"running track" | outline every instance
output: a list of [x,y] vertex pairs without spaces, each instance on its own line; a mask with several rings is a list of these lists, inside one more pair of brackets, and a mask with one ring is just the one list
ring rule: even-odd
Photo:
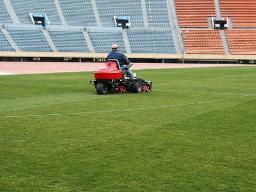
[[[0,62],[0,75],[4,75],[25,74],[48,73],[72,72],[78,72],[93,71],[100,67],[104,66],[104,63],[89,63],[59,62]],[[256,65],[250,65],[228,64],[176,64],[148,63],[134,63],[132,67],[132,69],[136,70],[143,69],[151,69],[174,68],[185,68],[218,67],[228,67],[249,66],[256,66]]]

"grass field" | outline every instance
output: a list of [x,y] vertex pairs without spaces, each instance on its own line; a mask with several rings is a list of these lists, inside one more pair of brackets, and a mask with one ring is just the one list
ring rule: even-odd
[[252,67],[233,68],[175,69],[137,71],[138,75],[153,81],[153,92],[146,94],[114,94],[101,96],[96,95],[94,87],[90,85],[88,80],[92,79],[92,73],[73,73],[36,75],[0,76],[0,153],[1,167],[0,191],[37,191],[57,191],[61,192],[74,191],[176,191],[256,191],[256,68]]

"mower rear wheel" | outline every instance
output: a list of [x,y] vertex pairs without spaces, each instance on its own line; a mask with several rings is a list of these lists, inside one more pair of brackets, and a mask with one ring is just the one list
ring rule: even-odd
[[108,91],[107,86],[102,83],[97,83],[96,88],[97,95],[98,94],[100,95],[107,94]]
[[142,87],[141,83],[137,82],[133,82],[131,86],[131,91],[134,93],[138,93],[142,92]]

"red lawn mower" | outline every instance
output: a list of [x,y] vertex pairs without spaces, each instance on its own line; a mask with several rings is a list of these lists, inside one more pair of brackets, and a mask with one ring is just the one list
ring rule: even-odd
[[135,93],[146,92],[150,92],[152,88],[152,82],[150,81],[145,81],[145,80],[138,77],[131,78],[126,76],[126,72],[132,65],[133,64],[128,65],[125,69],[121,70],[120,66],[118,61],[113,59],[114,60],[110,60],[105,63],[105,67],[99,69],[94,72],[95,80],[91,80],[90,83],[94,85],[96,89],[97,94],[102,95],[102,94],[113,93],[123,93],[130,92]]

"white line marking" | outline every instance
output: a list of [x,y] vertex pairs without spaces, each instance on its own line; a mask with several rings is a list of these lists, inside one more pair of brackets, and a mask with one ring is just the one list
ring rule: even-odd
[[0,70],[0,75],[15,75],[13,73],[1,72]]

